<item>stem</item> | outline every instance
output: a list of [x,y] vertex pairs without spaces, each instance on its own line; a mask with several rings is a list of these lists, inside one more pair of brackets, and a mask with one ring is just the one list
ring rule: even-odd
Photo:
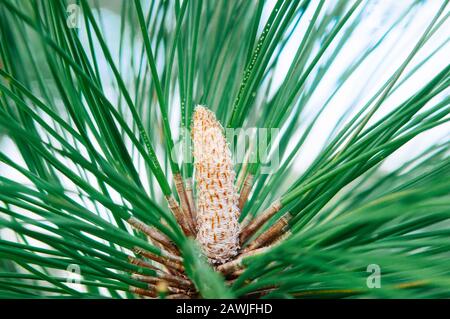
[[269,247],[265,247],[263,248],[257,249],[250,252],[247,252],[241,255],[237,258],[233,260],[223,264],[217,267],[217,270],[221,272],[221,273],[225,275],[233,273],[243,268],[243,262],[242,264],[243,259],[252,256],[265,252],[268,248]]
[[187,224],[193,234],[195,234],[194,229],[195,229],[193,221],[194,220],[192,214],[191,208],[188,201],[188,197],[184,184],[183,179],[180,173],[176,173],[178,174],[175,174],[173,178],[174,178],[175,186],[180,199],[180,205],[184,215]]
[[194,233],[189,224],[187,221],[187,218],[178,203],[173,196],[174,195],[168,195],[170,196],[166,196],[166,199],[170,210],[171,210],[175,217],[178,223],[181,227],[186,236],[192,236]]
[[194,198],[192,180],[189,178],[185,180],[185,186],[188,203],[190,209],[193,226],[195,231],[197,232],[197,215],[195,202]]
[[147,258],[159,263],[169,268],[175,269],[176,270],[181,273],[185,272],[184,271],[184,268],[181,263],[180,258],[174,258],[178,256],[174,256],[171,255],[167,256],[158,256],[152,253],[142,249],[138,247],[136,247],[132,250],[137,254]]
[[288,212],[284,215],[274,224],[267,230],[254,240],[249,245],[244,251],[244,253],[269,244],[273,242],[282,235],[285,234],[288,229],[288,224],[290,217],[291,219],[291,214]]
[[269,206],[265,211],[260,214],[254,219],[241,231],[240,238],[241,244],[243,244],[254,234],[260,229],[262,225],[266,222],[276,213],[283,207],[281,201],[278,199]]
[[173,244],[169,238],[159,232],[155,229],[151,227],[150,227],[137,219],[133,217],[132,217],[127,220],[127,221],[132,227],[143,232],[144,233],[154,241],[158,242],[160,244],[167,249],[172,252],[177,253],[177,249],[175,245]]
[[253,185],[254,177],[250,172],[245,178],[243,186],[240,194],[238,206],[240,211],[242,211],[242,210],[245,205],[247,201],[251,190]]

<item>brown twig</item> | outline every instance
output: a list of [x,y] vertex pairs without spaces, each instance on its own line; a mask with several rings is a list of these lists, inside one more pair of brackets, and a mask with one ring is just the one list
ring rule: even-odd
[[187,199],[191,214],[192,222],[195,232],[197,232],[197,215],[195,202],[194,198],[192,180],[189,178],[185,180],[185,186],[187,197]]
[[240,238],[241,244],[243,244],[254,234],[260,229],[262,225],[270,219],[273,215],[279,211],[282,207],[280,200],[277,200],[271,204],[265,211],[260,214],[254,219],[241,231]]
[[250,252],[242,254],[237,258],[233,260],[223,264],[217,267],[217,270],[221,272],[222,274],[227,275],[233,273],[242,269],[243,265],[242,263],[243,259],[252,256],[265,252],[268,248],[269,247],[263,247],[265,248],[256,249]]
[[175,269],[176,270],[182,273],[184,272],[184,268],[182,265],[182,259],[177,256],[172,255],[167,253],[160,256],[157,255],[147,251],[138,247],[134,247],[133,251],[137,254],[140,255],[157,262],[169,268]]
[[273,242],[287,231],[288,227],[288,223],[291,216],[289,212],[287,212],[276,222],[268,229],[251,242],[244,250],[243,253],[249,252],[255,249],[260,247],[265,246]]
[[172,243],[170,239],[155,229],[145,224],[137,219],[133,217],[132,217],[127,220],[127,221],[132,227],[143,232],[145,234],[152,240],[160,244],[165,248],[172,252],[173,253],[178,253],[176,246]]
[[183,179],[180,173],[174,175],[174,181],[175,185],[180,201],[181,210],[182,210],[185,217],[187,223],[191,231],[195,230],[194,229],[193,222],[193,218],[190,206],[188,201],[188,197],[185,186],[183,180]]
[[158,268],[151,264],[147,262],[140,259],[129,256],[128,255],[128,259],[131,264],[141,267],[150,269],[156,271],[158,270]]
[[245,178],[240,194],[238,205],[240,211],[242,211],[242,210],[245,205],[247,201],[251,190],[253,186],[254,175],[253,177],[253,175],[249,173]]
[[153,276],[149,276],[138,274],[132,274],[131,277],[133,279],[144,282],[150,284],[156,284],[161,281],[161,279]]
[[174,195],[168,195],[170,196],[166,196],[166,199],[170,210],[171,210],[175,217],[178,223],[181,227],[184,233],[188,236],[192,236],[194,233],[189,222],[187,217],[182,209],[178,203],[173,196]]
[[225,274],[226,280],[227,278],[226,283],[227,285],[231,286],[234,282],[244,271],[244,269],[242,268],[238,270],[231,273]]
[[150,286],[148,287],[160,292],[165,292],[169,291],[175,293],[181,293],[190,294],[191,292],[190,290],[192,286],[187,286],[178,285],[172,281],[170,282],[164,278],[162,278],[151,276],[136,274],[132,274],[132,279],[134,279],[145,283]]
[[158,287],[159,282],[157,285],[149,284],[149,288],[151,289],[155,289],[157,292],[162,293],[177,294],[191,295],[193,293],[187,290],[174,287],[166,284],[164,288],[162,289]]
[[280,236],[275,237],[273,241],[272,241],[270,245],[273,246],[279,243],[284,241],[285,239],[291,235],[291,232],[289,226],[288,226],[278,235]]
[[250,143],[242,163],[243,163],[236,182],[236,186],[240,189],[244,180],[245,175],[246,176],[249,165],[248,165],[250,161],[249,160],[251,153],[252,155],[253,142],[254,141],[250,140]]
[[144,261],[131,257],[129,257],[130,263],[138,266],[151,269],[155,271],[155,276],[151,276],[135,274],[139,276],[140,280],[145,282],[154,284],[161,280],[164,280],[172,284],[172,286],[180,288],[192,288],[193,284],[188,280],[175,275],[169,274],[163,271]]
[[158,274],[158,272],[157,270],[158,277],[165,280],[170,283],[171,283],[172,286],[176,287],[192,289],[194,287],[191,281],[181,278],[177,276],[167,274],[163,273]]
[[130,287],[129,290],[132,293],[147,297],[155,298],[157,297],[157,293],[154,291],[149,290],[141,288],[134,287]]
[[251,221],[252,220],[252,216],[249,214],[247,214],[245,218],[240,222],[241,229],[243,229],[247,227]]

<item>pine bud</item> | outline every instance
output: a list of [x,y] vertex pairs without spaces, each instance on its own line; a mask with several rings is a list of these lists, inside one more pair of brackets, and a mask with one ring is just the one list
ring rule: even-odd
[[239,196],[234,183],[235,175],[231,158],[231,152],[224,136],[224,129],[216,119],[214,113],[202,106],[197,106],[194,112],[192,130],[193,150],[195,170],[195,175],[197,186],[197,223],[198,227],[197,240],[211,263],[216,264],[222,264],[237,254],[239,247],[239,211],[238,204]]

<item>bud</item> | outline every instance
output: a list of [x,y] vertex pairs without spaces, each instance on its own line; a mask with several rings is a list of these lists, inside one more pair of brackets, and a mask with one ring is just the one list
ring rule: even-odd
[[198,227],[197,240],[211,263],[216,264],[222,264],[237,254],[239,247],[239,213],[238,203],[239,197],[235,184],[235,176],[229,146],[226,141],[223,128],[213,113],[203,106],[197,106],[194,112],[192,130],[194,164],[196,172],[195,176],[197,184],[197,223]]

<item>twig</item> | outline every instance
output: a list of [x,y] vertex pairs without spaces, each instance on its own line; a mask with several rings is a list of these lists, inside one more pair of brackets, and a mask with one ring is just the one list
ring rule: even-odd
[[158,297],[156,292],[141,288],[134,287],[130,287],[129,290],[132,293],[137,294],[143,296],[154,298]]
[[243,229],[247,227],[250,223],[252,219],[252,216],[249,214],[247,214],[245,218],[241,221],[240,226],[241,224],[241,229]]
[[155,229],[151,227],[150,227],[137,219],[133,217],[132,217],[127,220],[127,221],[132,227],[143,232],[144,233],[152,240],[157,242],[170,251],[174,253],[178,253],[176,246],[170,241],[170,239]]
[[161,279],[153,276],[147,276],[139,274],[132,274],[131,278],[136,280],[144,282],[150,284],[156,284],[161,281]]
[[139,276],[140,280],[144,282],[149,283],[155,284],[161,280],[164,280],[172,284],[172,286],[180,288],[193,288],[193,284],[189,280],[181,278],[178,276],[168,274],[146,262],[130,257],[130,263],[137,265],[142,267],[151,269],[155,271],[156,276],[146,276],[138,274],[133,274]]
[[191,231],[195,230],[194,229],[193,222],[193,218],[190,206],[188,201],[188,197],[183,180],[183,179],[180,173],[174,175],[174,181],[175,185],[180,201],[181,210],[182,210],[185,217],[185,219]]
[[192,287],[187,287],[178,285],[174,285],[174,283],[169,283],[165,280],[161,278],[156,277],[137,274],[133,274],[131,278],[148,284],[150,288],[156,290],[154,291],[165,292],[170,291],[174,293],[181,293],[190,294],[190,288]]
[[128,255],[128,259],[131,264],[141,267],[151,269],[157,272],[158,268],[149,263],[144,261],[140,259],[129,256]]
[[253,177],[253,175],[249,173],[245,178],[240,194],[238,205],[240,211],[242,211],[242,210],[245,205],[247,201],[251,190],[253,186],[254,175]]
[[281,204],[280,200],[276,200],[276,201],[272,203],[272,205],[268,207],[265,211],[260,214],[254,219],[241,231],[240,238],[241,244],[243,244],[255,233],[260,229],[260,227],[276,213],[282,208],[282,204]]
[[244,249],[244,253],[251,251],[255,249],[269,244],[273,242],[282,235],[288,230],[288,223],[291,216],[289,212],[285,214],[267,230],[255,239]]
[[189,206],[191,214],[192,222],[195,231],[197,231],[197,214],[195,202],[194,198],[192,181],[190,178],[185,180],[187,199]]
[[175,276],[163,273],[162,273],[158,275],[160,278],[165,280],[173,284],[172,286],[191,289],[194,287],[192,283],[189,280],[185,279]]
[[239,276],[241,276],[245,269],[244,270],[243,268],[236,271],[225,275],[225,276],[227,280],[224,282],[229,286],[231,286]]
[[[164,293],[177,294],[192,295],[192,292],[188,291],[189,290],[182,289],[175,287],[169,285],[163,281],[161,281],[161,282],[155,285],[153,284],[149,284],[149,289],[153,289],[158,292],[161,293],[166,292]],[[164,283],[166,284],[163,286],[159,284]]]
[[178,223],[181,227],[184,233],[188,236],[192,236],[193,234],[193,230],[192,230],[187,218],[178,203],[173,196],[174,195],[168,195],[170,196],[166,196],[166,199],[170,210],[171,210],[175,217]]
[[237,258],[233,260],[223,264],[217,267],[217,270],[221,272],[221,273],[225,275],[233,273],[240,270],[243,266],[242,262],[244,258],[245,258],[259,254],[264,252],[270,247],[263,247],[265,248],[256,249],[250,252],[242,254]]
[[249,160],[251,153],[252,155],[253,142],[254,141],[250,140],[249,147],[246,152],[245,157],[244,156],[242,167],[237,178],[236,185],[239,189],[241,188],[244,178],[248,170],[249,165],[248,165],[250,161]]
[[166,253],[165,255],[161,256],[156,255],[138,247],[134,247],[133,251],[137,254],[140,255],[157,262],[169,268],[175,269],[176,270],[182,273],[184,272],[184,268],[182,265],[181,260],[182,259],[177,256],[172,255]]

